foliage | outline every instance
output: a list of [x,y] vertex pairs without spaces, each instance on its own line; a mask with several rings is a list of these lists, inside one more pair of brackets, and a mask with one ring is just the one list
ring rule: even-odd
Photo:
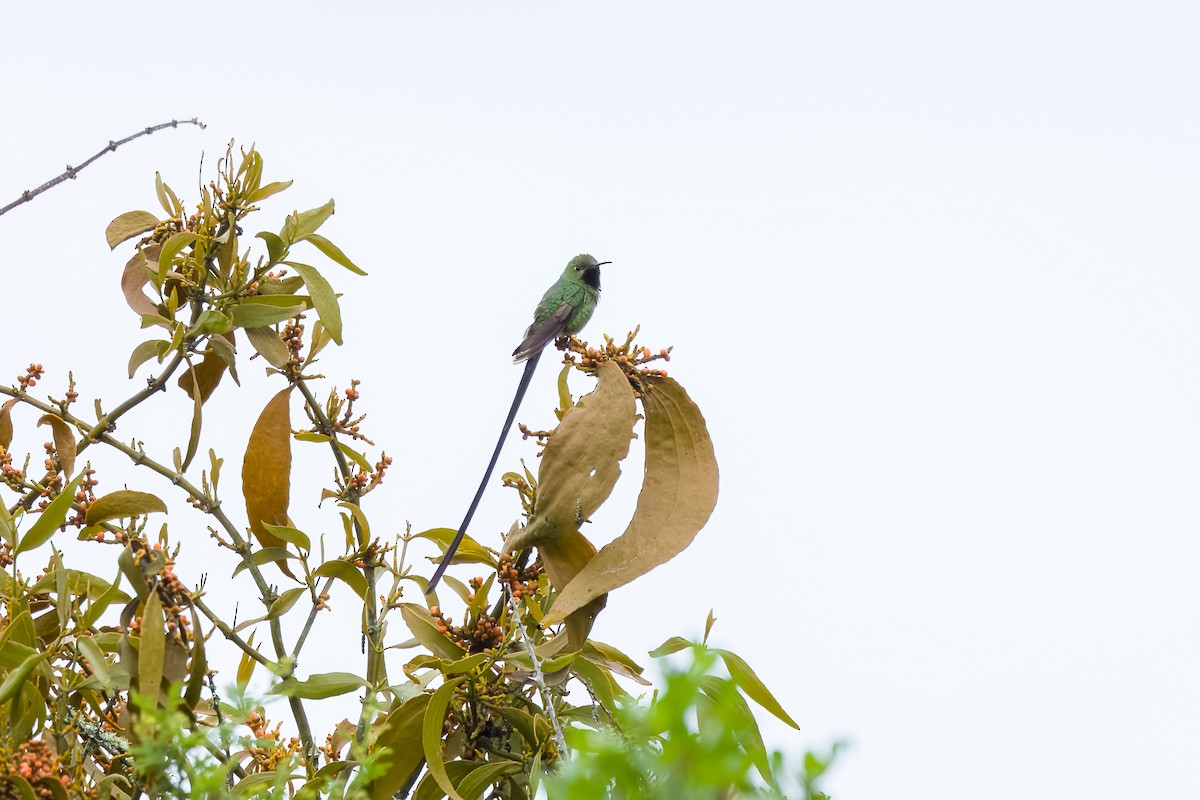
[[[566,733],[572,758],[546,779],[549,796],[585,800],[667,800],[704,800],[740,797],[783,798],[789,776],[781,753],[768,756],[742,689],[735,678],[714,674],[720,652],[698,645],[688,645],[690,664],[665,669],[665,687],[647,703],[622,702],[615,713],[616,725],[594,729],[575,727]],[[825,798],[817,784],[836,754],[837,746],[826,758],[806,753],[803,766],[796,775],[794,797]],[[670,642],[657,652],[666,654],[675,643]]]
[[[230,149],[191,211],[159,177],[155,185],[163,214],[135,210],[116,217],[105,232],[110,247],[134,243],[120,280],[126,303],[152,336],[134,349],[127,366],[130,377],[154,363],[145,387],[116,405],[81,412],[73,376],[58,396],[36,396],[46,370],[35,362],[0,392],[0,483],[13,498],[0,504],[0,723],[4,733],[0,790],[24,797],[210,797],[225,796],[526,798],[574,744],[583,769],[613,735],[675,759],[689,737],[662,715],[694,709],[723,732],[714,740],[691,737],[776,783],[746,698],[794,725],[745,662],[728,651],[698,649],[691,696],[673,685],[643,713],[636,711],[619,679],[647,686],[640,667],[620,650],[588,637],[608,594],[684,550],[707,520],[717,497],[717,465],[702,415],[679,383],[649,364],[670,355],[606,337],[600,348],[565,340],[558,430],[540,434],[546,447],[538,472],[509,473],[502,480],[518,497],[522,516],[498,549],[466,537],[454,561],[485,572],[467,582],[445,577],[465,620],[457,626],[407,556],[413,539],[446,547],[455,530],[435,527],[415,534],[385,506],[370,516],[362,501],[382,483],[391,461],[365,431],[358,380],[323,392],[314,368],[327,345],[344,343],[339,294],[326,273],[330,265],[364,276],[364,271],[320,231],[334,213],[334,203],[288,215],[277,231],[242,234],[258,203],[287,189],[291,181],[264,183],[261,154]],[[210,448],[201,460],[206,402],[245,369],[245,341],[281,386],[262,406],[241,458],[243,517],[222,493],[223,458]],[[328,600],[335,582],[351,589],[359,607],[343,612],[362,627],[364,661],[330,673],[297,674],[311,632],[333,622]],[[611,494],[639,418],[646,451],[642,494],[626,532],[598,552],[578,529]],[[179,426],[184,443],[163,462],[140,440],[115,437],[117,420],[166,391],[183,393],[191,411]],[[207,605],[208,585],[185,587],[174,570],[206,545],[226,555],[232,576],[224,590],[261,603],[263,615],[234,624]],[[292,475],[323,453],[335,469],[321,495],[337,517],[296,522],[289,515]],[[33,409],[50,434],[41,468],[12,449],[16,408]],[[184,502],[206,516],[212,540],[179,546],[160,514]],[[143,470],[148,485],[96,495],[101,455],[125,459]],[[271,723],[264,708],[240,699],[258,669],[268,672],[288,719]],[[311,729],[309,701],[340,697],[352,714],[322,737]],[[233,703],[218,696],[212,665],[237,661]],[[575,403],[566,385],[572,369],[595,377],[596,389]],[[384,655],[406,649],[417,652],[392,675]],[[729,678],[707,674],[714,658],[724,662]],[[396,616],[408,630],[408,639],[391,634]],[[306,248],[327,266],[300,261]],[[728,786],[748,787],[743,768]],[[663,653],[689,646],[671,639]],[[563,771],[564,787],[579,773]],[[62,540],[74,528],[79,544]]]

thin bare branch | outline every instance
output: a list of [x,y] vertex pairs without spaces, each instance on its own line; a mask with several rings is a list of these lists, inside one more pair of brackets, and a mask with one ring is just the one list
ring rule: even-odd
[[108,145],[77,166],[67,165],[65,172],[45,183],[35,189],[25,191],[14,201],[0,209],[0,216],[17,207],[31,200],[38,195],[59,184],[69,179],[74,180],[80,171],[107,153],[115,151],[118,147],[140,137],[147,135],[166,128],[176,128],[181,124],[193,124],[203,129],[207,126],[196,118],[186,120],[173,120],[146,128],[122,139],[114,141],[109,141]]

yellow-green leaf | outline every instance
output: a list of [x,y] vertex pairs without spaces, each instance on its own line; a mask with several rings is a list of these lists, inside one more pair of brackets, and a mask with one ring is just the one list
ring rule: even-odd
[[454,642],[445,634],[438,630],[428,610],[421,606],[410,603],[401,604],[401,612],[405,622],[414,636],[424,647],[432,653],[451,662],[455,662],[466,656],[466,651]]
[[352,262],[339,248],[326,238],[318,234],[313,233],[302,237],[301,240],[309,242],[315,246],[321,252],[336,263],[359,275],[364,275],[368,274]]
[[291,186],[293,182],[289,181],[273,182],[259,188],[251,194],[248,200],[251,203],[256,203],[285,190]]
[[292,678],[287,678],[269,690],[268,694],[307,699],[323,699],[341,695],[362,688],[365,684],[365,680],[356,674],[341,672],[315,674],[303,681]]
[[307,591],[307,587],[294,587],[283,592],[271,605],[266,618],[275,618],[286,614]]
[[463,676],[446,682],[434,692],[430,699],[422,724],[422,746],[429,773],[451,800],[464,800],[455,788],[446,771],[441,746],[442,731],[447,711],[455,688],[467,678]]
[[269,327],[246,327],[245,332],[248,339],[257,352],[265,358],[269,364],[278,369],[284,369],[292,355],[278,333]]
[[19,540],[14,550],[14,555],[34,549],[47,542],[65,521],[74,499],[74,494],[82,477],[82,473],[69,483],[56,498],[50,502],[30,528]]
[[[297,316],[306,310],[307,306],[304,302],[297,302],[295,296],[276,295],[271,297],[247,298],[230,310],[234,327],[249,329],[264,328]],[[275,301],[277,297],[292,301],[282,305]]]
[[302,550],[306,552],[311,551],[311,543],[309,537],[304,533],[294,528],[286,526],[273,525],[268,523],[263,523],[263,527],[272,534],[285,541],[295,545]]
[[411,698],[389,712],[378,730],[373,743],[373,752],[378,752],[385,748],[390,752],[381,759],[386,769],[375,781],[371,789],[371,800],[390,800],[424,759],[421,736],[422,726],[431,695],[423,693]]
[[[483,563],[495,568],[498,562],[495,556],[466,533],[459,544],[451,563],[455,564],[466,563]],[[434,528],[415,534],[412,538],[421,538],[437,543],[444,553],[458,531],[448,528]]]
[[159,256],[158,279],[160,283],[164,281],[173,264],[174,259],[186,246],[194,244],[198,238],[196,233],[186,231],[173,234],[163,245]]
[[14,669],[7,675],[0,687],[0,707],[12,699],[24,685],[29,676],[38,665],[42,659],[50,655],[45,652],[36,652],[27,657]]
[[138,516],[156,512],[166,513],[168,510],[166,504],[154,494],[130,490],[117,490],[98,499],[89,506],[86,515],[87,525],[95,525],[113,519]]
[[53,440],[58,459],[64,474],[69,477],[74,470],[74,464],[76,456],[76,443],[73,429],[65,421],[55,414],[47,413],[39,419],[38,426],[45,424],[51,427]]
[[282,262],[292,268],[303,278],[323,326],[333,341],[338,345],[342,345],[342,324],[337,296],[331,286],[318,270],[311,266],[291,261]]
[[703,417],[682,387],[671,378],[649,378],[642,401],[645,412],[645,477],[633,519],[622,535],[605,546],[562,590],[546,620],[549,625],[672,558],[688,546],[711,515],[718,495],[718,467]]
[[123,242],[152,230],[158,225],[159,219],[153,214],[143,211],[131,211],[120,215],[107,226],[105,234],[110,250]]
[[141,694],[157,702],[162,681],[166,647],[166,642],[161,600],[157,591],[151,591],[147,597],[142,617],[140,647],[138,653],[138,689]]
[[361,599],[365,599],[369,590],[367,581],[363,574],[353,565],[346,561],[336,559],[323,563],[314,571],[315,575],[322,577],[333,577],[347,584]]
[[799,729],[798,724],[783,710],[781,706],[757,675],[741,657],[731,651],[720,649],[713,649],[723,660],[733,681],[753,700],[782,721],[795,729]]

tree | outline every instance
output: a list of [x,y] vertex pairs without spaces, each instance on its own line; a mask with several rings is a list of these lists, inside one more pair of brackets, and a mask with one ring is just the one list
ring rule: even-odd
[[[105,231],[110,246],[134,249],[120,278],[127,305],[154,336],[136,347],[127,364],[130,376],[149,368],[146,386],[121,402],[81,411],[73,378],[57,394],[38,396],[45,369],[33,363],[0,395],[0,480],[12,499],[0,504],[0,592],[8,611],[0,624],[0,747],[10,766],[0,771],[12,796],[162,797],[277,796],[324,797],[531,797],[543,773],[559,765],[574,745],[582,758],[554,779],[560,788],[580,779],[598,742],[628,742],[636,753],[670,757],[705,742],[702,731],[645,723],[679,694],[666,693],[641,711],[617,678],[648,686],[641,667],[618,649],[588,637],[607,596],[685,549],[711,514],[717,495],[717,466],[703,417],[682,386],[657,365],[671,354],[606,336],[601,347],[564,339],[557,429],[537,434],[545,446],[539,469],[504,474],[523,516],[497,548],[466,537],[454,563],[480,565],[485,576],[445,582],[466,611],[457,626],[407,556],[407,543],[422,538],[446,547],[454,529],[411,530],[363,501],[382,483],[392,460],[367,437],[357,381],[326,390],[313,368],[330,343],[343,345],[341,310],[329,269],[365,272],[320,231],[334,212],[334,203],[288,215],[279,229],[244,235],[257,203],[288,188],[292,182],[264,182],[261,154],[230,148],[191,209],[159,177],[155,189],[163,214],[135,210],[117,216]],[[713,742],[742,766],[720,796],[778,784],[747,698],[795,726],[747,664],[732,653],[672,639],[659,655],[692,650],[691,693],[676,712],[699,714],[723,733]],[[221,493],[224,458],[211,449],[201,458],[206,402],[216,390],[231,391],[246,363],[247,342],[281,388],[263,404],[240,461],[244,514]],[[262,602],[263,616],[234,625],[208,605],[206,586],[184,587],[173,568],[202,544],[178,545],[159,515],[181,501],[206,514],[212,545],[227,554],[236,591]],[[300,675],[297,668],[312,630],[333,613],[326,602],[335,581],[352,589],[365,644],[363,661],[338,672]],[[598,551],[578,529],[610,495],[639,420],[647,453],[642,494],[625,534]],[[167,392],[183,392],[192,404],[186,442],[164,463],[138,439],[116,438],[116,421]],[[335,469],[319,500],[337,506],[341,524],[335,532],[303,530],[288,517],[292,475],[321,451]],[[42,466],[12,450],[16,409],[32,409],[51,434]],[[102,457],[126,459],[143,471],[146,486],[96,495]],[[274,676],[270,693],[286,699],[291,737],[245,691],[260,667]],[[340,696],[355,713],[321,739],[309,723],[308,701]],[[236,649],[236,686],[222,700],[210,669],[221,642]],[[81,569],[58,546],[70,532],[96,552]],[[397,646],[417,649],[399,675],[389,675],[383,652]],[[573,371],[592,377],[596,388],[575,402],[567,385]],[[388,632],[396,615],[412,635],[406,642]],[[568,702],[565,687],[583,686],[586,703]],[[667,792],[650,766],[644,786]],[[305,252],[323,258],[323,268],[298,260]],[[319,446],[293,454],[294,441]],[[285,637],[285,618],[300,632]],[[116,561],[108,572],[91,564]]]

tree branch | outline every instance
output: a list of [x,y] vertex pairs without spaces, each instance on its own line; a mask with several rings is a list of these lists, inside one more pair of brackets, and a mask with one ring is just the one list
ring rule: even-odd
[[76,167],[67,165],[65,172],[33,190],[26,190],[14,201],[0,209],[0,216],[17,207],[31,200],[38,195],[59,184],[69,179],[75,179],[79,171],[88,166],[106,153],[115,151],[118,147],[140,137],[147,135],[166,128],[176,128],[181,124],[193,124],[204,130],[207,126],[196,118],[186,120],[174,120],[156,125],[150,126],[136,133],[116,141],[109,141],[108,145]]

